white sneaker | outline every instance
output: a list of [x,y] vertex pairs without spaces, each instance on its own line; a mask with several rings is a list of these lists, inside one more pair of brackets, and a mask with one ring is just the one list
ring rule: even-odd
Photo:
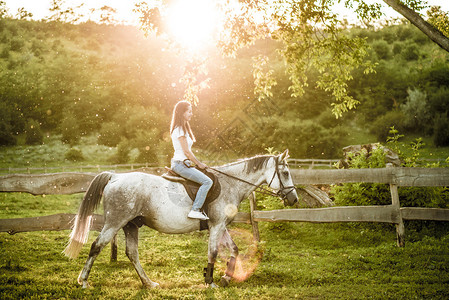
[[203,213],[199,211],[197,211],[191,210],[188,215],[189,218],[204,220],[208,220],[209,218]]

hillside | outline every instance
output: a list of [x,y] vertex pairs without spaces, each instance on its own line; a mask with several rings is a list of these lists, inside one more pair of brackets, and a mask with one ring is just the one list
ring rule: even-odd
[[[331,96],[310,84],[303,97],[291,98],[283,64],[274,50],[275,42],[266,40],[240,52],[236,59],[223,58],[211,48],[205,65],[208,70],[193,70],[200,79],[210,78],[209,87],[199,92],[199,101],[192,124],[197,135],[199,155],[213,159],[241,157],[263,152],[270,147],[279,151],[288,147],[294,157],[334,158],[340,156],[340,149],[349,144],[384,142],[392,125],[408,137],[424,137],[430,153],[447,157],[449,142],[449,55],[431,42],[410,24],[385,26],[377,31],[358,28],[348,29],[346,34],[365,37],[371,48],[368,59],[377,63],[376,72],[368,75],[356,70],[349,92],[362,103],[355,109],[337,120],[330,112]],[[75,25],[65,23],[1,19],[0,24],[0,136],[1,152],[6,153],[18,146],[49,144],[61,139],[67,152],[74,146],[83,152],[87,142],[112,150],[101,160],[115,162],[166,162],[171,152],[167,129],[173,105],[183,97],[185,82],[180,80],[193,65],[183,57],[178,56],[175,49],[159,38],[145,36],[136,28],[118,25],[114,26],[102,25],[91,22]],[[263,102],[255,101],[253,91],[252,56],[260,53],[270,56],[278,82],[271,100]],[[6,166],[18,164],[24,165],[27,160],[3,158],[1,163]],[[308,75],[313,83],[314,73],[312,69]]]

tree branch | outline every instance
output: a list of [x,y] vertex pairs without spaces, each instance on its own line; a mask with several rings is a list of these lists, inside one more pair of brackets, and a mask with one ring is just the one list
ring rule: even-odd
[[444,35],[436,28],[423,19],[418,13],[403,4],[402,4],[400,0],[382,0],[387,4],[410,21],[414,25],[430,38],[433,41],[446,51],[449,52],[449,38]]

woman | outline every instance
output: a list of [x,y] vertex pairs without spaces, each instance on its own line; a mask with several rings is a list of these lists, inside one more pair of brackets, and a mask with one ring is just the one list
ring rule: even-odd
[[170,130],[173,146],[175,151],[171,163],[172,170],[181,176],[197,183],[201,185],[198,191],[191,210],[187,216],[190,218],[205,220],[209,219],[204,213],[200,211],[205,201],[207,195],[213,183],[211,179],[198,169],[192,167],[192,161],[199,169],[207,169],[206,165],[199,161],[191,151],[192,144],[196,141],[189,123],[192,117],[192,107],[188,101],[181,101],[176,104],[173,112]]

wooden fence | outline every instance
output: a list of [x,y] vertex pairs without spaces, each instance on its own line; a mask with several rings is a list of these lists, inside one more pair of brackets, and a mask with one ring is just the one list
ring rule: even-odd
[[[42,167],[0,168],[0,174],[38,174],[52,172],[94,172],[109,171],[120,172],[131,171],[142,168],[153,168],[157,167],[157,163],[135,163],[131,164],[96,165],[62,166],[54,167],[46,166]],[[307,168],[311,169],[316,168],[334,168],[335,164],[339,162],[339,159],[317,159],[313,158],[307,159],[301,159],[289,158],[288,162],[291,168]],[[437,163],[443,166],[448,166],[448,162],[443,159],[421,159],[417,161],[419,165],[423,165],[431,163]],[[203,161],[209,165],[220,165],[232,162],[233,161]]]
[[[398,187],[415,186],[425,186],[436,187],[449,186],[449,168],[400,168],[391,167],[375,169],[337,169],[331,170],[291,169],[292,176],[296,185],[315,184],[333,184],[355,182],[380,183],[389,184],[391,193],[392,201],[391,205],[367,206],[333,207],[309,209],[287,209],[267,211],[257,211],[254,198],[250,196],[250,213],[238,213],[234,221],[252,224],[254,237],[258,240],[258,233],[257,222],[314,222],[318,223],[333,222],[379,222],[396,224],[398,246],[404,246],[404,220],[426,220],[449,221],[449,209],[409,207],[400,207],[398,192]],[[19,174],[0,176],[0,192],[25,192],[33,194],[71,194],[84,192],[96,173],[54,173],[35,175]],[[0,220],[0,232],[7,232],[11,234],[27,231],[52,230],[63,230],[71,228],[72,214],[58,214],[58,215],[18,219],[6,219]],[[153,174],[161,174],[165,170],[161,168],[143,168],[135,171],[140,171]],[[100,230],[103,223],[102,216],[95,215],[94,230]]]

